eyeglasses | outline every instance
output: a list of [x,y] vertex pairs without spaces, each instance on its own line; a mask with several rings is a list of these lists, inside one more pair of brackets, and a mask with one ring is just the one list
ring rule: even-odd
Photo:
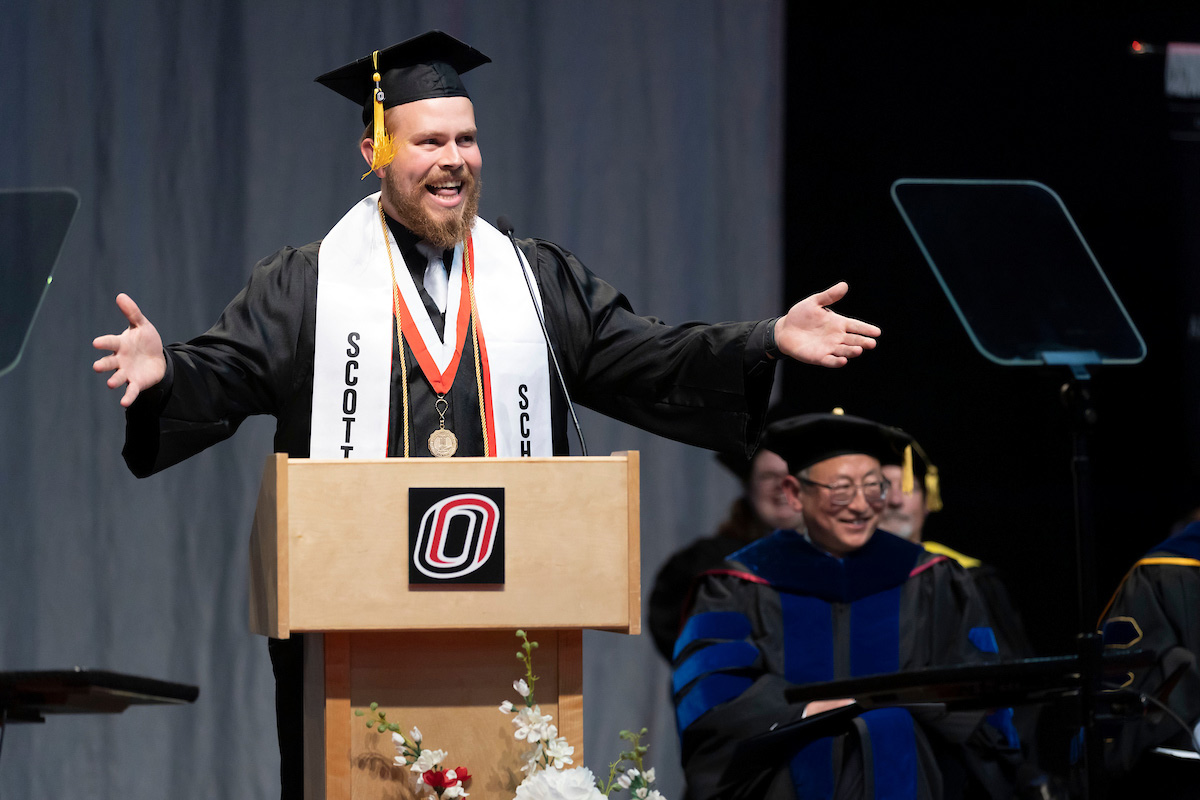
[[858,484],[847,482],[841,482],[832,485],[820,483],[803,478],[798,478],[801,483],[823,488],[829,491],[829,498],[832,504],[839,506],[849,505],[854,499],[861,488],[865,502],[872,505],[878,505],[885,501],[891,486],[887,480],[871,480]]

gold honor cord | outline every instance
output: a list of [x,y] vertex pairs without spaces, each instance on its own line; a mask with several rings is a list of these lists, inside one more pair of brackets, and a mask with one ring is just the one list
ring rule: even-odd
[[[409,420],[409,396],[407,382],[407,372],[403,338],[398,285],[396,279],[390,237],[382,202],[377,202],[392,280],[393,307],[402,375],[402,388],[404,447],[404,458],[410,457]],[[467,271],[471,317],[470,322],[475,353],[474,359],[485,457],[490,455],[480,365],[477,329],[477,312],[473,281],[473,264],[470,254],[472,249],[464,242],[464,267]]]
[[474,353],[474,362],[478,394],[485,458],[491,455],[490,449],[480,365],[480,350],[476,325],[477,315],[476,301],[473,280],[473,268],[472,247],[468,244],[464,244],[464,257],[467,274],[470,304],[472,337]]

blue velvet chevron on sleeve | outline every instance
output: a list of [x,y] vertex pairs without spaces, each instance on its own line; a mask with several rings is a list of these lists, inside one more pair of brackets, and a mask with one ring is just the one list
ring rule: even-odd
[[690,654],[677,665],[673,673],[673,690],[675,694],[677,721],[680,733],[713,707],[741,695],[754,681],[743,672],[758,662],[759,650],[746,639],[751,631],[750,620],[739,612],[706,612],[694,616],[688,620],[676,644],[675,651],[676,658],[690,649]]

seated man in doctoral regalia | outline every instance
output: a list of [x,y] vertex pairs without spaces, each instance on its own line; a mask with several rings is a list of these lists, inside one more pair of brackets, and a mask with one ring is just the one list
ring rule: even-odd
[[[925,538],[925,526],[929,516],[943,508],[939,472],[915,438],[902,457],[894,457],[882,465],[884,478],[889,482],[889,489],[879,522],[879,529],[904,538],[937,555],[944,555],[956,561],[968,571],[983,601],[999,645],[1000,654],[1005,658],[1025,658],[1034,656],[1034,650],[1020,615],[997,569],[971,556],[959,552],[940,542]],[[911,476],[906,479],[907,470],[911,470]]]
[[1123,725],[1108,743],[1107,752],[1108,769],[1123,777],[1119,786],[1124,790],[1158,798],[1194,798],[1200,795],[1200,657],[1200,521],[1193,521],[1177,533],[1154,547],[1130,569],[1102,615],[1104,643],[1111,652],[1132,648],[1153,651],[1155,663],[1132,673],[1128,687],[1153,697],[1167,708],[1150,701],[1144,717]]
[[894,536],[874,535],[890,486],[880,469],[911,441],[901,430],[839,414],[810,414],[773,423],[761,444],[784,457],[790,470],[784,486],[793,507],[802,511],[807,533],[781,530],[734,553],[723,567],[701,577],[691,613],[675,646],[674,692],[687,781],[691,798],[932,798],[964,796],[964,792],[999,798],[1011,796],[1011,768],[1017,757],[1008,738],[977,714],[953,714],[919,724],[904,708],[879,709],[859,714],[841,735],[798,741],[786,756],[764,768],[747,763],[746,740],[800,719],[851,704],[851,698],[790,705],[784,691],[792,685],[988,660],[997,647],[981,602],[968,574],[955,561]]

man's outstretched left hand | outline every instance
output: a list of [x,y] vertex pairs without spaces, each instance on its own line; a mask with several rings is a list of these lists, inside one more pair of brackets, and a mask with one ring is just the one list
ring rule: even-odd
[[881,332],[878,327],[859,320],[843,316],[832,310],[831,306],[847,294],[849,286],[844,282],[839,282],[825,291],[817,293],[797,303],[776,322],[774,333],[776,345],[782,354],[805,363],[833,368],[844,366],[849,359],[861,355],[863,351],[873,349]]

